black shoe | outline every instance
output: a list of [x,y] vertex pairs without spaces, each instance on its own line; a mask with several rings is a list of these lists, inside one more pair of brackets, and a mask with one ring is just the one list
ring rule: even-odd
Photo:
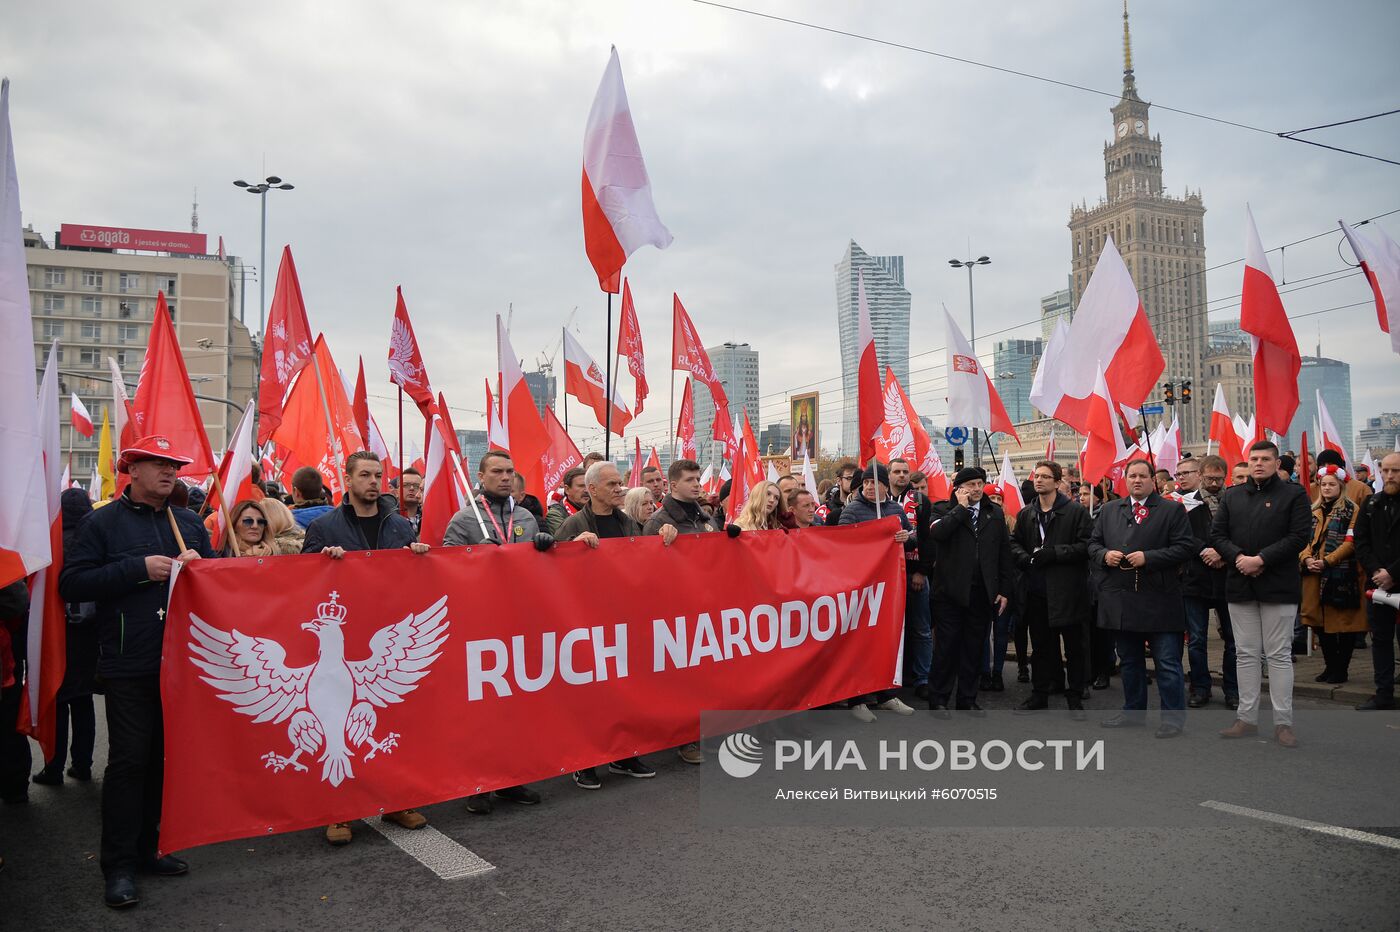
[[91,767],[79,767],[75,765],[69,767],[66,772],[69,777],[80,781],[87,782],[92,780]]
[[634,757],[612,762],[608,767],[610,773],[619,774],[641,779],[651,778],[655,776],[656,772],[645,764],[638,758]]
[[1100,675],[1093,680],[1092,689],[1097,690],[1104,690],[1110,687],[1109,678],[1107,675]]
[[991,674],[987,673],[983,673],[979,677],[978,687],[980,691],[991,691],[992,685]]
[[1003,692],[1005,689],[1002,673],[996,671],[992,676],[990,691],[997,692]]
[[1332,676],[1332,672],[1330,669],[1326,669],[1315,677],[1313,682],[1324,683],[1330,682],[1330,677]]
[[55,786],[63,784],[63,774],[61,770],[45,767],[31,777],[32,782],[40,785]]
[[1026,683],[1030,682],[1030,675],[1027,667],[1023,666],[1018,668],[1017,681],[1019,683]]
[[1384,710],[1390,710],[1395,708],[1395,702],[1393,697],[1382,697],[1375,695],[1355,707],[1359,711]]
[[528,787],[523,785],[517,785],[496,790],[493,794],[495,798],[515,803],[521,805],[537,805],[542,801],[539,794]]
[[1161,723],[1156,731],[1154,737],[1160,739],[1164,739],[1177,737],[1183,734],[1183,729],[1177,725],[1166,723]]
[[120,871],[114,873],[107,877],[105,882],[104,901],[107,906],[114,908],[126,908],[139,904],[139,899],[133,875],[129,872]]
[[1328,685],[1341,685],[1348,682],[1348,675],[1345,673],[1335,673],[1332,677],[1325,681]]
[[1028,698],[1018,705],[1013,711],[1014,714],[1029,714],[1036,711],[1044,710],[1048,708],[1048,702],[1046,697],[1034,693]]
[[1100,722],[1101,727],[1108,728],[1141,727],[1145,724],[1141,719],[1129,716],[1124,713],[1120,713]]
[[946,704],[938,703],[934,703],[929,706],[935,718],[942,720],[949,720],[952,716]]
[[975,700],[967,705],[958,705],[955,711],[967,713],[969,716],[981,718],[986,717],[986,713]]
[[1233,711],[1238,709],[1239,701],[1238,696],[1229,696],[1227,695],[1225,699],[1225,704],[1228,709]]
[[919,684],[914,687],[913,693],[916,698],[920,700],[927,701],[930,695],[929,687],[925,684]]
[[142,863],[142,872],[158,876],[169,877],[184,875],[188,873],[189,867],[187,863],[181,859],[172,855],[166,855]]
[[466,808],[469,813],[483,815],[490,815],[494,810],[494,806],[490,794],[486,793],[472,795],[468,797],[466,803]]
[[600,790],[601,784],[593,768],[586,768],[586,769],[578,771],[573,774],[573,780],[578,787],[587,790]]
[[1201,708],[1207,705],[1209,700],[1208,694],[1192,693],[1188,699],[1188,708],[1195,709]]

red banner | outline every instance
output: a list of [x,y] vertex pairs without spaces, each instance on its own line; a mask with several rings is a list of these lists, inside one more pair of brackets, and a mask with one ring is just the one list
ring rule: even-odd
[[114,250],[118,249],[203,255],[208,251],[206,234],[73,224],[61,224],[58,240],[64,245]]
[[184,567],[172,588],[161,671],[167,751],[160,847],[167,852],[235,838],[295,830],[468,796],[695,741],[702,710],[803,710],[892,685],[903,624],[904,562],[892,519],[838,528],[684,536],[667,549],[658,538],[602,541],[597,550],[575,541],[541,554],[529,546],[441,548],[420,556],[405,551],[351,552],[337,562],[320,555],[200,561]]

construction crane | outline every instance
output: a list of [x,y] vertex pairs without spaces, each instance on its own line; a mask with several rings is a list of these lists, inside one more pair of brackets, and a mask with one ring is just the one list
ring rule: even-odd
[[[561,335],[552,348],[548,353],[541,353],[538,359],[538,370],[552,377],[554,361],[562,345],[563,339],[563,333],[561,329]],[[573,323],[579,307],[575,306],[571,311],[564,325],[565,330]]]

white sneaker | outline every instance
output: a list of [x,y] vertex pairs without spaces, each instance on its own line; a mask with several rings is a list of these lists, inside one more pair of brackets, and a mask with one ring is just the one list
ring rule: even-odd
[[868,723],[874,723],[876,719],[875,715],[866,704],[862,703],[851,706],[850,710],[852,715],[861,722]]
[[894,712],[901,715],[912,715],[916,711],[896,697],[878,705],[877,707],[883,710]]

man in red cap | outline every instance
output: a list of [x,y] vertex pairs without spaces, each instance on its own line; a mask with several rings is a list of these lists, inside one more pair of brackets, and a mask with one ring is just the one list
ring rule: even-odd
[[98,674],[104,684],[109,747],[108,764],[103,781],[101,859],[107,905],[118,908],[139,903],[134,878],[138,870],[166,877],[187,873],[187,863],[173,856],[157,857],[157,833],[160,816],[163,767],[163,738],[159,676],[168,585],[175,562],[214,557],[207,530],[194,512],[167,504],[181,467],[192,461],[174,450],[167,437],[151,434],[121,452],[116,469],[130,475],[130,484],[112,506],[94,511],[80,523],[75,544],[66,556],[58,586],[65,602],[95,602],[99,643]]

